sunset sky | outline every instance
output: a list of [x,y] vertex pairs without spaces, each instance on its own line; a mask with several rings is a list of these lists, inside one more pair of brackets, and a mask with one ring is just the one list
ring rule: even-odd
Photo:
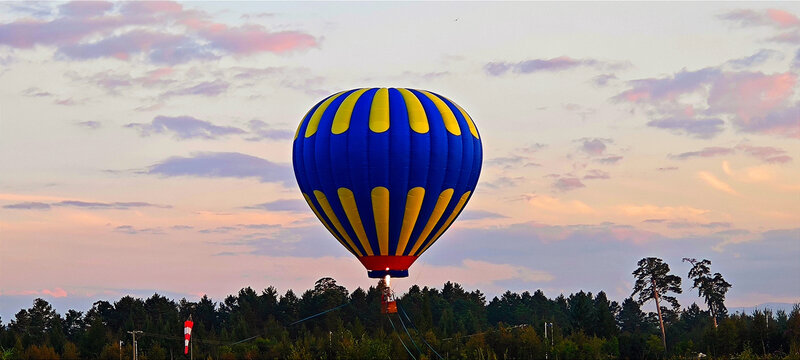
[[305,204],[294,180],[290,156],[295,127],[314,104],[334,92],[361,87],[405,87],[435,91],[465,107],[480,130],[484,149],[483,172],[471,202],[450,230],[410,268],[410,278],[392,281],[399,293],[414,283],[438,287],[449,280],[494,296],[506,291],[543,290],[548,297],[579,291],[606,291],[617,302],[630,295],[637,260],[646,256],[662,257],[684,281],[681,305],[703,302],[690,287],[682,257],[705,258],[733,285],[728,294],[728,308],[770,302],[800,302],[800,66],[800,3],[465,3],[69,2],[0,3],[0,316],[5,324],[38,296],[49,300],[62,312],[71,307],[85,312],[95,300],[159,294],[196,301],[204,293],[218,301],[243,287],[306,290],[320,277],[331,276],[351,290],[374,284],[360,263],[332,238]]

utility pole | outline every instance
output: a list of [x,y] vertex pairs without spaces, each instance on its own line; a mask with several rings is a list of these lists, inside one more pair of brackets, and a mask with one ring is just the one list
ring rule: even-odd
[[122,360],[122,348],[123,342],[121,339],[119,342],[119,352],[120,360]]
[[[547,327],[548,329],[548,324],[545,320],[544,327],[544,335],[545,343],[547,343],[548,335]],[[549,359],[549,349],[546,351],[546,355],[545,359]]]
[[138,360],[138,344],[136,340],[136,334],[140,334],[144,333],[141,331],[135,330],[133,331],[128,331],[128,333],[132,335],[133,339],[133,360]]

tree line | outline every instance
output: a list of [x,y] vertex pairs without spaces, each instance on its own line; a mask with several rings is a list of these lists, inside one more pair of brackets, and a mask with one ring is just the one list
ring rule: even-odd
[[[194,321],[192,352],[194,359],[256,359],[271,358],[304,359],[625,359],[709,358],[722,359],[800,359],[800,305],[788,313],[755,310],[752,314],[728,314],[723,300],[730,286],[719,273],[711,274],[709,260],[685,259],[693,265],[688,274],[705,306],[694,304],[681,308],[673,294],[681,292],[681,277],[671,274],[668,265],[658,258],[644,258],[633,273],[635,282],[631,296],[618,304],[601,291],[596,294],[582,291],[549,299],[542,291],[516,293],[509,291],[488,301],[480,290],[468,291],[456,283],[446,282],[441,289],[413,286],[398,298],[398,314],[381,314],[382,282],[367,289],[357,288],[351,292],[330,278],[323,278],[298,297],[291,289],[280,295],[271,285],[260,292],[248,287],[217,302],[205,296],[198,301],[172,300],[158,294],[145,299],[126,296],[114,302],[98,301],[87,311],[70,310],[61,315],[44,299],[36,299],[31,308],[20,310],[7,325],[0,322],[1,359],[132,359],[133,347],[129,331],[142,331],[137,337],[139,359],[188,359],[183,353],[183,322],[191,315]],[[644,312],[641,307],[651,300],[659,304],[656,312]]]

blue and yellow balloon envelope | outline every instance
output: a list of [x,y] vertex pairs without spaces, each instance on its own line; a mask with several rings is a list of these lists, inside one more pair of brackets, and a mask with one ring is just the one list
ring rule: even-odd
[[473,121],[463,108],[446,98],[428,91],[399,88],[367,88],[339,92],[319,102],[304,117],[296,133],[293,146],[293,164],[297,181],[305,199],[313,211],[330,233],[367,268],[370,277],[380,278],[386,275],[407,277],[409,266],[441,236],[464,208],[477,184],[482,164],[482,147],[479,133]]

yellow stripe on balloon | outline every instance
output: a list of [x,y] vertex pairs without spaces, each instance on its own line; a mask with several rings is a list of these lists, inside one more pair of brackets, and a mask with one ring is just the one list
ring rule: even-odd
[[469,197],[471,192],[468,191],[462,195],[462,196],[452,212],[444,223],[432,238],[432,240],[415,256],[418,256],[425,252],[442,234],[451,224],[455,219],[465,205]]
[[369,120],[369,126],[370,130],[376,133],[381,133],[387,131],[390,125],[390,113],[388,89],[384,88],[380,88],[375,94],[372,101]]
[[346,241],[357,254],[360,258],[363,254],[360,251],[355,245],[352,240],[342,226],[340,222],[336,216],[327,199],[325,195],[320,191],[314,189],[314,194],[316,198],[323,210],[326,215],[331,221],[338,232],[344,237]]
[[402,256],[418,218],[422,203],[424,199],[425,190],[421,187],[415,187],[409,190],[405,204],[405,208],[401,230],[395,255]]
[[390,205],[389,190],[385,187],[374,187],[371,192],[372,206],[375,225],[379,245],[380,255],[388,255],[389,241],[389,213]]
[[370,89],[365,88],[353,92],[345,98],[337,110],[333,121],[331,130],[333,134],[339,134],[343,133],[349,129],[350,122],[355,104],[362,94]]
[[328,107],[333,101],[344,93],[344,91],[336,94],[330,97],[326,100],[317,108],[309,121],[308,125],[305,132],[305,137],[307,138],[315,134],[318,128],[320,120],[323,114]]
[[429,123],[423,107],[420,101],[413,93],[406,89],[398,88],[397,90],[402,94],[408,112],[409,124],[412,130],[418,133],[427,133],[429,130]]
[[343,208],[348,219],[362,246],[366,251],[368,256],[372,256],[374,255],[365,232],[358,210],[355,200],[353,192],[346,188],[338,188],[338,195]]
[[476,139],[480,139],[476,128],[473,121],[470,116],[466,113],[464,109],[454,102],[450,101],[452,103],[458,108],[462,115],[466,120],[471,133]]
[[434,95],[429,92],[422,90],[418,90],[422,93],[428,97],[434,104],[440,113],[443,119],[444,124],[447,130],[452,134],[457,136],[461,136],[461,131],[456,118],[451,109],[438,97]]
[[309,196],[305,193],[302,193],[305,199],[309,206],[317,217],[323,224],[328,231],[349,251],[355,255],[355,253],[342,239],[328,224],[324,217],[322,216],[314,205]]
[[299,134],[301,128],[304,122],[308,116],[311,111],[311,109],[309,109],[309,110],[303,117],[300,123],[297,128],[294,138],[294,140],[296,140]]
[[428,221],[423,230],[409,254],[415,254],[418,249],[427,238],[441,217],[452,197],[454,189],[450,188],[443,191],[439,196],[433,211]]

